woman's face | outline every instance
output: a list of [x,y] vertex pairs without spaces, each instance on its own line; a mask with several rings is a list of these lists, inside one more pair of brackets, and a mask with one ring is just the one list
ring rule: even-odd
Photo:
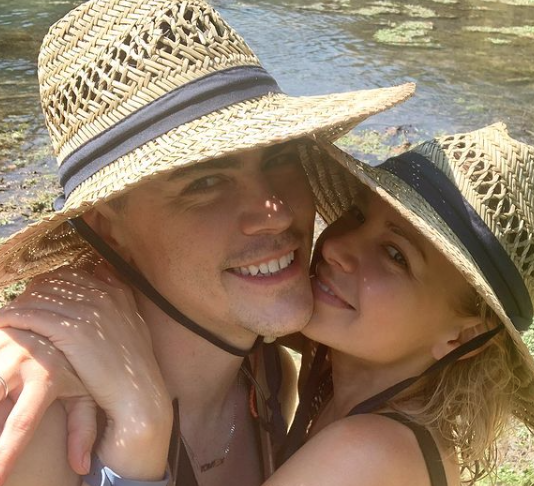
[[311,271],[315,305],[313,318],[303,332],[307,336],[371,366],[399,365],[412,363],[418,368],[424,368],[454,348],[465,319],[460,317],[457,311],[461,306],[461,297],[466,295],[470,288],[462,275],[423,237],[387,203],[369,190],[361,195],[356,207],[326,229],[318,241]]

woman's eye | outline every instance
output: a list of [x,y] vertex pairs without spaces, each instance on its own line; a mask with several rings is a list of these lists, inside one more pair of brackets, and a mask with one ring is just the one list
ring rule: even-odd
[[385,249],[391,259],[392,260],[396,263],[402,266],[407,267],[408,267],[408,263],[403,254],[393,246],[389,245],[388,244],[385,248]]
[[349,217],[353,218],[360,224],[364,223],[365,221],[365,217],[361,210],[358,206],[352,206],[347,212],[349,216]]
[[185,193],[200,192],[210,189],[222,183],[224,179],[220,176],[212,175],[197,179],[186,187],[183,192]]

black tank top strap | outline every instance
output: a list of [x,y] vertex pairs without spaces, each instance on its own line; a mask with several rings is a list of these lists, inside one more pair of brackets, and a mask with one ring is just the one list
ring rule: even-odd
[[174,486],[178,485],[183,486],[198,486],[193,467],[187,450],[180,436],[180,427],[179,404],[177,398],[172,401],[173,409],[173,424],[170,444],[168,456],[168,466],[172,480],[171,483]]
[[282,387],[283,373],[279,346],[274,343],[263,344],[263,356],[265,368],[266,383],[267,385],[269,396],[266,401],[266,403],[271,413],[269,427],[271,434],[274,449],[276,454],[280,449],[285,441],[287,433],[287,424],[283,415],[281,404],[279,398],[279,394]]
[[192,464],[190,459],[186,448],[182,440],[180,440],[180,450],[179,459],[178,472],[177,476],[173,478],[174,483],[173,484],[177,486],[199,486],[195,476]]
[[327,356],[328,349],[325,345],[319,344],[316,350],[308,377],[299,399],[299,403],[285,444],[280,453],[277,462],[279,466],[285,462],[305,443],[310,422],[316,417],[323,401],[322,397],[323,383],[326,382],[331,375],[330,370],[323,371],[323,366]]
[[417,440],[425,461],[430,478],[431,486],[447,486],[447,481],[444,466],[436,443],[430,432],[423,426],[414,422],[410,418],[399,413],[389,412],[391,413],[379,413],[377,414],[387,417],[400,423],[411,429]]

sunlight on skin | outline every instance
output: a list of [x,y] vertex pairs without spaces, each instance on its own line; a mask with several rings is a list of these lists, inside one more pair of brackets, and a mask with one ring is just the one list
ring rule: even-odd
[[[105,412],[108,418],[110,445],[115,444],[123,451],[132,444],[139,447],[164,433],[169,427],[156,417],[169,417],[167,389],[160,389],[160,382],[147,381],[147,376],[136,376],[138,366],[135,359],[138,348],[135,343],[132,350],[121,341],[121,333],[133,329],[143,337],[146,330],[137,326],[140,321],[138,312],[134,314],[122,313],[124,327],[118,332],[100,322],[105,314],[113,307],[116,299],[131,298],[129,294],[120,289],[116,292],[92,287],[94,284],[90,278],[84,279],[91,286],[70,282],[61,273],[54,278],[36,280],[34,289],[29,288],[26,295],[37,302],[36,308],[29,307],[25,310],[13,308],[13,315],[26,322],[26,317],[33,318],[35,313],[49,314],[51,305],[64,306],[61,311],[69,308],[71,302],[81,302],[82,312],[69,316],[68,313],[57,321],[57,329],[69,343],[77,335],[72,332],[81,333],[82,339],[93,339],[93,344],[99,346],[98,340],[106,347],[109,342],[117,340],[120,346],[118,361],[110,361],[109,366],[122,367],[123,382],[115,392],[122,395],[123,401],[120,409],[112,406]],[[52,358],[58,353],[46,338],[34,338],[35,345],[43,349],[42,355]],[[143,391],[152,391],[149,401],[133,399]],[[123,460],[124,452],[115,455],[106,448],[103,452],[119,462]],[[104,394],[97,401],[103,410],[107,409],[109,398]],[[91,302],[103,302],[103,310],[99,311],[91,306]],[[43,290],[42,285],[48,282],[51,286]],[[57,338],[57,333],[52,333],[52,339]],[[48,289],[52,289],[53,295],[48,294]],[[64,368],[69,373],[73,372],[68,368]],[[104,361],[104,372],[107,365]],[[75,274],[81,279],[81,274]],[[22,299],[21,305],[25,305]]]
[[[280,212],[282,210],[282,206],[284,206],[285,205],[283,201],[273,202],[269,201],[271,200],[266,200],[265,203],[265,207],[268,209],[272,209],[274,213]],[[272,219],[273,215],[273,214],[268,212],[267,217]]]

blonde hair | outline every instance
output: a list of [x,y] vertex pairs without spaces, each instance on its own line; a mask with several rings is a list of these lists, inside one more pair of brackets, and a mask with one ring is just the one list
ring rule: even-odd
[[[512,416],[517,416],[534,434],[534,383],[530,380],[528,371],[523,369],[523,361],[510,335],[504,329],[496,336],[477,354],[450,364],[432,376],[426,377],[389,405],[392,409],[403,410],[403,404],[410,403],[409,414],[416,422],[437,432],[447,450],[454,451],[466,485],[472,485],[478,480],[496,471],[497,462],[497,440],[508,427]],[[463,314],[480,316],[489,330],[500,323],[499,318],[473,290],[468,305],[459,311]]]

